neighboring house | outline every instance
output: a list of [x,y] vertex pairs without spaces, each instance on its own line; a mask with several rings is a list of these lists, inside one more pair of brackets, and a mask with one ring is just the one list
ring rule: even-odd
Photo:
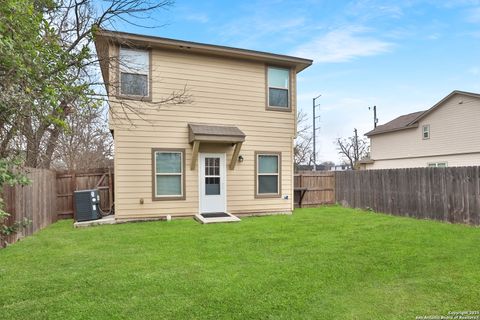
[[362,169],[378,169],[422,167],[469,166],[480,165],[480,94],[460,91],[454,91],[428,110],[413,113],[401,116],[383,125],[378,126],[365,135],[370,138],[371,159],[359,161]]
[[[296,165],[296,170],[294,171],[298,172],[313,171],[313,165],[307,165],[299,164],[301,165]],[[317,172],[318,171],[325,171],[330,169],[324,165],[319,164],[315,166]]]
[[[316,171],[340,171],[351,170],[350,166],[346,164],[342,164],[330,166],[319,164],[320,165],[316,165]],[[300,172],[313,171],[313,165],[297,165],[296,168],[296,172]]]
[[336,165],[331,167],[330,170],[331,171],[343,171],[350,170],[352,169],[350,165],[344,164],[339,164],[341,165]]
[[[110,105],[109,125],[114,135],[115,153],[115,216],[119,220],[188,216],[209,213],[213,216],[217,213],[228,212],[234,214],[291,213],[293,209],[293,176],[294,172],[293,149],[296,132],[296,74],[313,64],[311,60],[262,52],[148,36],[101,30],[95,36],[96,47],[100,60],[103,77],[107,86]],[[191,100],[188,104],[158,104],[174,92],[181,92],[186,87]]]

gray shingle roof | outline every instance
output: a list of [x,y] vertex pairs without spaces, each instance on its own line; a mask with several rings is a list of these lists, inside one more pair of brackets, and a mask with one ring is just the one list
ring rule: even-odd
[[210,135],[233,136],[238,136],[245,137],[245,135],[238,127],[234,126],[225,126],[211,125],[189,124],[189,126],[194,134],[205,135]]
[[424,118],[439,107],[446,101],[455,95],[462,95],[476,98],[480,98],[480,94],[476,93],[469,92],[463,91],[455,90],[438,102],[428,110],[416,112],[404,115],[401,116],[383,125],[378,126],[373,130],[370,131],[365,134],[367,136],[371,136],[383,133],[396,131],[405,129],[418,127],[418,121]]
[[189,131],[189,139],[190,141],[206,139],[214,141],[215,139],[222,140],[226,142],[231,141],[231,142],[244,141],[245,137],[246,137],[245,133],[241,131],[238,127],[234,126],[211,125],[209,124],[196,124],[188,123]]
[[394,131],[410,127],[409,124],[417,118],[423,113],[426,111],[418,111],[420,112],[416,112],[400,116],[389,122],[385,124],[377,126],[375,129],[368,132],[364,135],[369,136],[386,132]]

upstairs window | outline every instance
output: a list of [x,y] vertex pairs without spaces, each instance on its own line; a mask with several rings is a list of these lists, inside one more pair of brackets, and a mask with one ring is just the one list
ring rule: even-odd
[[269,108],[289,110],[290,108],[290,70],[282,68],[274,67],[267,67],[267,74],[268,88],[267,107]]
[[422,136],[424,140],[429,139],[430,137],[430,126],[428,125],[424,125],[422,128]]
[[149,51],[143,50],[125,48],[121,47],[120,50],[119,60],[120,80],[120,94],[126,96],[141,97],[149,97],[150,57]]

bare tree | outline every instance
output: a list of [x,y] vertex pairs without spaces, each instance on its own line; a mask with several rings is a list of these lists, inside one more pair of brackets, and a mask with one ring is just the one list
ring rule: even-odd
[[312,146],[313,137],[311,131],[311,126],[308,125],[308,116],[304,111],[300,110],[297,113],[297,137],[295,141],[294,152],[294,157],[295,167],[302,164],[311,165],[313,161],[313,153]]
[[339,155],[341,155],[344,161],[351,166],[352,169],[355,169],[358,161],[364,158],[368,155],[369,149],[369,145],[367,139],[363,138],[359,138],[357,134],[357,130],[355,128],[353,136],[345,138],[338,138],[335,142]]
[[76,110],[67,116],[66,121],[69,127],[59,135],[58,145],[54,153],[52,167],[56,169],[69,170],[81,170],[93,168],[108,167],[113,165],[113,139],[106,125],[104,108],[87,107],[85,110]]
[[[108,98],[99,71],[99,65],[118,66],[116,58],[108,58],[100,62],[95,52],[93,44],[96,32],[101,28],[115,29],[115,25],[119,22],[138,25],[150,23],[159,10],[166,9],[174,3],[170,0],[112,0],[100,2],[93,0],[58,0],[53,7],[45,7],[43,15],[49,28],[49,36],[51,47],[60,47],[59,53],[40,56],[46,62],[42,65],[51,66],[46,72],[41,73],[35,81],[42,83],[48,80],[57,92],[54,99],[43,100],[35,99],[25,101],[9,93],[8,101],[14,101],[3,110],[0,122],[0,157],[14,153],[22,155],[27,166],[48,168],[52,166],[59,140],[65,130],[68,130],[73,119],[80,120],[83,110],[104,106]],[[164,105],[190,103],[190,98],[186,88],[147,104],[159,107]],[[142,118],[143,107],[137,103],[129,103],[129,101],[110,101],[108,107],[119,112],[124,112],[127,118],[130,113]],[[0,99],[4,100],[2,91],[0,95]],[[36,88],[35,84],[26,89]],[[87,113],[87,120],[91,115]],[[56,75],[63,74],[61,78]],[[19,92],[24,94],[25,90]]]

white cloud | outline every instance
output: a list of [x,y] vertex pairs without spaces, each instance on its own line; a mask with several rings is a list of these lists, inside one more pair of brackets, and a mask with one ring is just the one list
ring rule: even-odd
[[476,31],[474,31],[466,33],[469,36],[476,38],[480,38],[480,30]]
[[257,13],[256,15],[232,21],[221,27],[217,32],[222,36],[230,40],[232,45],[240,47],[253,48],[264,48],[266,45],[276,41],[285,41],[285,39],[295,39],[302,31],[306,23],[305,17],[294,17],[282,19],[282,23],[273,23],[262,13]]
[[201,13],[190,13],[192,14],[187,14],[184,18],[185,20],[202,23],[206,23],[209,21],[209,17],[205,14]]
[[480,23],[480,7],[476,7],[476,8],[469,9],[467,12],[467,16],[466,18],[467,22],[474,23]]
[[437,40],[442,36],[438,33],[434,33],[427,36],[428,41],[429,40]]
[[350,27],[341,28],[331,31],[321,36],[316,38],[309,42],[299,46],[292,54],[298,56],[313,58],[315,62],[325,63],[328,62],[344,62],[349,61],[358,57],[372,56],[391,51],[394,45],[389,42],[383,41],[367,35],[368,29],[356,26],[348,26]]
[[438,5],[441,7],[449,8],[449,9],[453,8],[469,6],[476,6],[480,5],[480,1],[478,0],[445,0],[441,2],[434,2],[434,4]]
[[408,1],[398,1],[398,3],[390,4],[386,4],[385,1],[365,0],[358,0],[350,2],[347,6],[347,13],[351,15],[360,17],[365,20],[369,20],[373,18],[389,18],[398,19],[404,16],[404,7],[408,7],[412,4]]
[[480,75],[480,68],[478,67],[473,67],[469,69],[468,72],[469,73],[475,76]]

